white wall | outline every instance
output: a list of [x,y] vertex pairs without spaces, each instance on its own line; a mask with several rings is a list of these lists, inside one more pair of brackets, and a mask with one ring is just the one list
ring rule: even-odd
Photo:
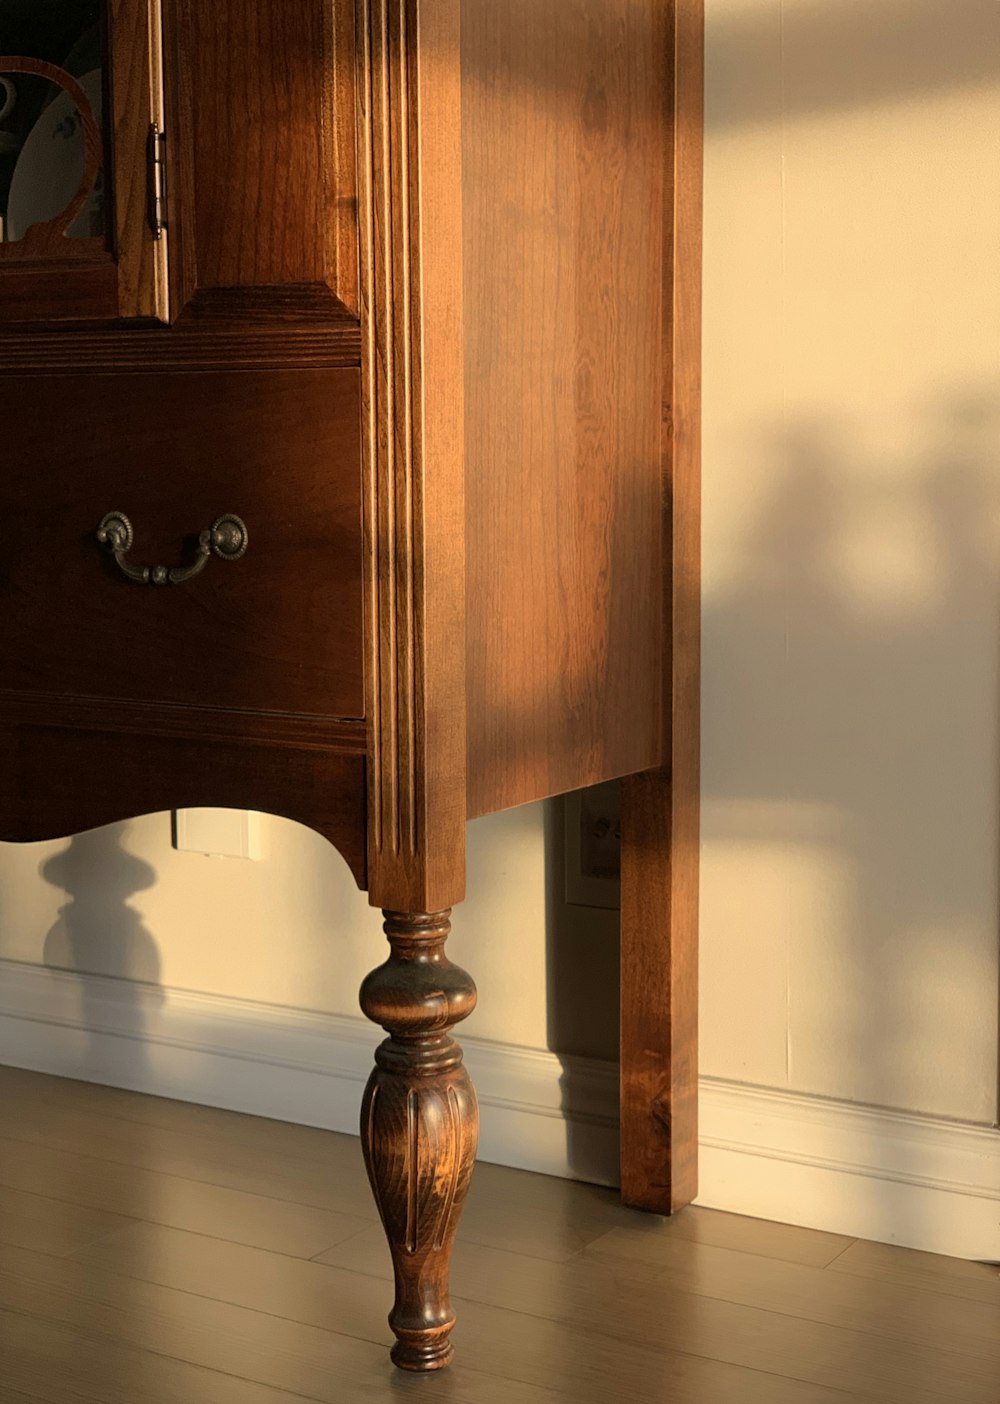
[[710,1072],[773,1086],[987,1122],[996,1116],[1000,626],[1000,6],[989,0],[709,0],[706,212],[704,829],[705,1065]]
[[[989,1123],[997,1107],[1000,582],[1000,4],[989,0],[709,0],[706,226],[703,1070],[712,1077]],[[283,820],[265,820],[261,862],[215,861],[174,853],[162,814],[64,843],[0,848],[0,958],[122,976],[177,988],[354,1016],[359,980],[383,956],[378,921],[324,841]],[[615,1042],[614,934],[605,915],[565,907],[559,896],[559,806],[533,806],[471,826],[469,900],[457,916],[452,954],[478,978],[482,1003],[467,1028],[475,1039],[610,1058]]]
[[[164,986],[360,1017],[356,996],[363,976],[387,954],[378,913],[369,908],[342,860],[324,839],[290,821],[262,815],[261,856],[258,861],[206,858],[172,850],[168,814],[149,816],[60,843],[0,847],[0,958],[156,982]],[[484,993],[473,1027],[478,1036],[544,1047],[546,1039],[546,976],[543,808],[536,806],[473,824],[470,846],[471,896],[458,918],[449,953],[473,971]]]

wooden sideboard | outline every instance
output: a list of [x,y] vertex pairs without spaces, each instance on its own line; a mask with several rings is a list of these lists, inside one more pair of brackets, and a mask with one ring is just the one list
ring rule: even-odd
[[[144,812],[202,805],[258,809],[296,818],[328,837],[383,915],[391,953],[362,986],[363,1011],[386,1031],[362,1108],[362,1147],[396,1267],[395,1362],[408,1370],[435,1370],[451,1359],[448,1261],[476,1152],[477,1101],[451,1030],[475,1007],[474,981],[444,955],[452,909],[463,900],[467,819],[622,775],[622,1190],[628,1204],[668,1214],[694,1197],[696,1174],[696,947],[698,844],[699,402],[702,0],[66,0],[54,29],[27,0],[0,3],[0,217],[0,427],[0,839],[22,841],[63,836]],[[64,205],[49,211],[33,133],[57,122],[77,164],[60,166]]]

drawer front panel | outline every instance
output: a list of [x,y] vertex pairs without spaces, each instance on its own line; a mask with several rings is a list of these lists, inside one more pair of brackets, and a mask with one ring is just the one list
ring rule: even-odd
[[[346,717],[363,716],[362,571],[359,374],[354,369],[266,372],[0,377],[0,419],[5,442],[0,480],[0,689]],[[199,535],[227,513],[242,518],[248,533],[247,552],[238,560],[209,555],[202,571],[182,583],[135,584],[97,539],[98,524],[113,511],[126,514],[134,528],[127,566],[187,568],[199,562]]]

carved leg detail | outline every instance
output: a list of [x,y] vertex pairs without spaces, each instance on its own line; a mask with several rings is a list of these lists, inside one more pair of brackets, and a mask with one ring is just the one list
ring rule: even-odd
[[391,1035],[376,1051],[376,1067],[367,1086],[362,1110],[361,1133],[366,1166],[391,1250],[397,1294],[389,1322],[397,1338],[391,1359],[403,1369],[428,1372],[448,1365],[454,1352],[449,1339],[455,1318],[449,1302],[448,1271],[457,1224],[471,1179],[478,1139],[478,1107],[472,1083],[462,1064],[462,1051],[449,1031],[475,1008],[476,988],[470,976],[447,959],[443,948],[450,930],[450,912],[405,914],[386,911],[384,929],[391,945],[390,958],[363,981],[361,996],[362,1011]]

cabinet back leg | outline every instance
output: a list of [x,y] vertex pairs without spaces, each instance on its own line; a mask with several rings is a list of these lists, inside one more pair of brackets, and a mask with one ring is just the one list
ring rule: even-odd
[[687,1204],[697,1195],[698,1139],[698,812],[694,778],[686,793],[664,770],[630,777],[623,783],[622,808],[621,973],[621,1175],[623,1201],[633,1207],[670,1215]]

